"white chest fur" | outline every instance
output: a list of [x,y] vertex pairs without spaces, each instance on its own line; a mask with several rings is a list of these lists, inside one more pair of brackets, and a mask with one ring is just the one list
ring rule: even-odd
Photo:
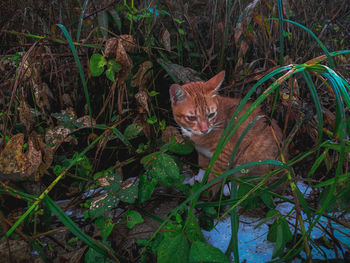
[[206,157],[210,159],[212,157],[213,153],[207,148],[202,146],[197,146],[196,144],[195,149]]

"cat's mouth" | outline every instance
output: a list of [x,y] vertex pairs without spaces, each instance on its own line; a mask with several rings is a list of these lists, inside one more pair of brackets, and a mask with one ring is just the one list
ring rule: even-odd
[[189,128],[183,127],[181,127],[181,128],[183,135],[188,136],[186,137],[191,137],[192,135],[203,136],[209,134],[212,130],[213,128],[212,127],[207,130],[208,131],[202,132],[198,132],[194,131]]

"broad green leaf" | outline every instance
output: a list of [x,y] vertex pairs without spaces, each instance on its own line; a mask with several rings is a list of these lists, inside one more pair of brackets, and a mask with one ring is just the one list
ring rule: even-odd
[[90,205],[89,215],[90,217],[95,218],[99,217],[112,210],[115,206],[117,199],[117,198],[115,195],[111,194],[104,194],[96,200],[92,202],[91,207]]
[[137,224],[143,223],[144,221],[140,213],[134,210],[129,210],[126,214],[126,221],[127,227],[131,229],[132,228]]
[[175,138],[176,137],[172,137],[168,145],[169,152],[170,151],[174,153],[181,154],[188,154],[192,152],[193,152],[194,148],[192,143],[189,141],[187,140],[183,142],[185,143],[178,143]]
[[118,174],[111,172],[113,173],[108,174],[105,178],[107,181],[109,185],[104,186],[104,189],[108,191],[109,194],[117,194],[121,186],[122,182],[122,177]]
[[283,228],[281,224],[277,224],[276,229],[276,240],[272,255],[272,258],[275,258],[279,256],[283,253],[285,245],[285,243],[283,241]]
[[126,127],[126,128],[124,132],[124,135],[128,140],[136,138],[142,132],[143,128],[143,127],[135,123],[133,123]]
[[196,241],[192,243],[189,256],[189,262],[192,263],[200,263],[204,262],[211,263],[228,263],[230,262],[224,253],[220,250],[203,242],[199,241]]
[[109,60],[107,64],[108,68],[112,68],[111,69],[114,73],[118,73],[121,69],[122,68],[121,64],[117,63],[114,59],[110,59],[112,60]]
[[108,237],[111,233],[113,229],[114,225],[111,218],[108,218],[101,217],[97,218],[97,219],[95,223],[99,229],[100,235],[101,233],[102,240],[104,240],[106,241]]
[[164,238],[159,247],[157,253],[157,262],[160,263],[188,263],[189,244],[187,239],[185,235],[181,232],[180,232],[173,238]]
[[146,174],[142,174],[140,177],[139,186],[138,198],[140,203],[143,203],[148,200],[151,196],[158,182],[159,181],[155,178],[151,178],[151,181],[149,181],[148,177]]
[[179,169],[176,163],[172,157],[164,153],[159,153],[153,156],[144,164],[147,174],[152,178],[156,178],[159,183],[167,187],[175,186],[178,184],[182,183],[182,177],[180,176]]
[[106,59],[100,54],[98,53],[96,53],[92,55],[90,59],[90,65],[91,75],[94,77],[100,76],[104,71],[104,67],[107,63]]
[[199,225],[196,218],[193,213],[192,214],[188,216],[186,221],[185,228],[185,233],[188,238],[191,241],[189,242],[198,241],[205,241],[204,237],[202,233]]
[[121,201],[128,203],[133,203],[135,202],[138,195],[138,187],[139,183],[137,182],[132,184],[130,183],[124,183],[121,187],[118,193],[118,197],[119,197]]
[[113,70],[111,69],[113,68],[108,68],[105,73],[107,78],[111,81],[114,82],[115,80],[115,74]]

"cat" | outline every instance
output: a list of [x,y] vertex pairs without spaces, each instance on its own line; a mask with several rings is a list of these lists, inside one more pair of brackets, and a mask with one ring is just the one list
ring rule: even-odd
[[[198,164],[203,170],[207,167],[212,156],[216,149],[219,140],[227,124],[240,102],[240,99],[221,96],[217,92],[224,79],[225,71],[222,71],[209,80],[205,82],[200,81],[187,83],[181,86],[177,84],[172,84],[169,90],[173,115],[176,122],[181,128],[183,135],[192,141],[198,153]],[[228,166],[231,154],[240,136],[249,123],[257,116],[263,116],[250,129],[239,146],[234,159],[233,167],[242,164],[262,160],[275,160],[278,156],[282,139],[282,131],[274,119],[270,120],[265,116],[260,107],[257,107],[241,125],[224,148],[219,157],[214,164],[212,170],[219,172],[224,172]],[[248,170],[248,175],[263,175],[270,171],[272,167],[268,165],[251,166]],[[214,196],[217,193],[221,186],[220,181],[209,188]],[[248,101],[242,110],[238,118],[252,105]],[[208,181],[218,177],[214,173],[209,173]],[[236,177],[242,174],[235,174]]]

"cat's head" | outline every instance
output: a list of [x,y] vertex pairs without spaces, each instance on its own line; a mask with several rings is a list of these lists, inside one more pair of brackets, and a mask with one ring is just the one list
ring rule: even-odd
[[204,135],[210,133],[215,126],[217,117],[218,101],[216,95],[217,90],[220,86],[224,79],[225,71],[222,71],[206,82],[194,82],[188,83],[182,86],[175,84],[171,85],[169,92],[170,94],[172,109],[175,121],[179,124],[186,135],[191,136],[192,134],[199,135]]

